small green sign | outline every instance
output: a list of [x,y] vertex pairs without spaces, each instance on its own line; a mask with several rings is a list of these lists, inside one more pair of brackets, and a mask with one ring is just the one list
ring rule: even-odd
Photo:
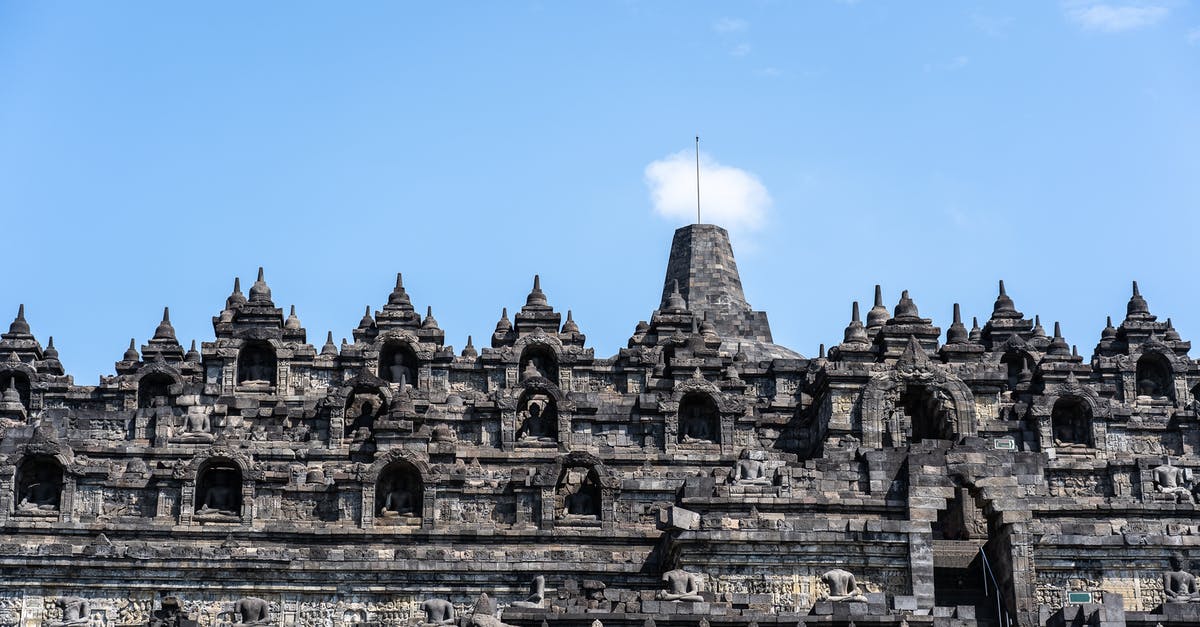
[[1015,443],[1012,439],[1004,438],[998,438],[994,440],[994,449],[1001,450],[1015,450]]
[[1068,602],[1072,604],[1088,604],[1093,603],[1093,593],[1089,592],[1068,592]]

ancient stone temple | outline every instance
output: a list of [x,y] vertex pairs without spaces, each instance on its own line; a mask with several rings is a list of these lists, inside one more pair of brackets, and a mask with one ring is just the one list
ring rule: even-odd
[[957,308],[944,334],[904,291],[890,310],[879,287],[864,318],[855,302],[841,343],[810,358],[773,343],[767,315],[747,303],[726,231],[708,224],[676,231],[661,300],[616,356],[597,358],[571,313],[557,310],[536,277],[522,307],[502,314],[490,338],[453,351],[429,309],[422,315],[400,280],[352,331],[353,342],[312,344],[295,311],[278,308],[261,270],[245,295],[238,282],[213,319],[215,339],[183,347],[166,312],[147,342],[132,344],[98,386],[76,385],[61,365],[52,339],[42,344],[21,309],[0,342],[0,627],[190,627],[412,625],[595,627],[822,625],[1200,625],[1200,514],[1200,430],[1197,419],[1200,367],[1170,321],[1155,316],[1135,285],[1123,319],[1105,326],[1089,359],[1067,342],[1059,328],[1021,314],[1002,282],[991,315],[967,328]]

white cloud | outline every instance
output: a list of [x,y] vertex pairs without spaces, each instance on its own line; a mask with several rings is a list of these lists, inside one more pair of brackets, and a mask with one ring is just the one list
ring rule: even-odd
[[1186,36],[1188,43],[1192,45],[1200,44],[1200,27],[1189,30]]
[[1161,4],[1136,3],[1119,5],[1075,0],[1065,4],[1066,13],[1069,19],[1085,29],[1106,32],[1122,32],[1147,27],[1159,22],[1167,16],[1169,9]]
[[[702,220],[706,223],[714,223],[732,230],[752,230],[761,227],[772,204],[772,200],[766,188],[754,174],[738,168],[721,164],[702,151],[700,155],[700,193]],[[692,222],[696,214],[696,163],[693,151],[685,150],[652,162],[646,166],[644,173],[655,213],[668,218]]]
[[719,33],[737,33],[746,31],[749,25],[746,20],[735,18],[724,17],[713,21],[712,26],[713,30]]
[[751,50],[750,44],[746,43],[742,43],[733,47],[733,48],[730,52],[731,56],[740,57],[745,56],[749,54]]

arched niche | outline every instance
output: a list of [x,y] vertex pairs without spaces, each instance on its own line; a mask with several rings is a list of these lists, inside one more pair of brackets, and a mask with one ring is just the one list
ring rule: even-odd
[[[171,376],[160,372],[154,372],[142,376],[138,382],[138,393],[137,398],[138,408],[144,409],[168,404],[170,396],[170,388],[175,382]],[[155,400],[161,398],[161,402]]]
[[1020,383],[1028,382],[1031,378],[1037,364],[1028,353],[1020,350],[1010,349],[1003,354],[1000,361],[1006,368],[1007,382],[1007,390],[1014,391]]
[[531,363],[537,370],[541,376],[553,382],[558,383],[558,362],[556,353],[549,345],[540,343],[531,343],[525,347],[521,354],[519,365],[519,372],[523,375]]
[[1163,355],[1155,352],[1151,352],[1141,355],[1136,364],[1135,379],[1136,393],[1139,398],[1145,398],[1165,400],[1172,400],[1174,396],[1174,387],[1173,372],[1171,364]]
[[268,342],[260,340],[253,340],[245,343],[239,353],[237,365],[237,384],[252,384],[270,386],[276,385],[277,360],[274,347]]
[[1051,425],[1054,443],[1056,447],[1064,448],[1088,448],[1094,445],[1092,433],[1092,413],[1090,405],[1082,398],[1071,396],[1064,396],[1059,398],[1054,402],[1051,412]]
[[406,459],[397,459],[390,462],[380,473],[375,485],[375,508],[374,512],[376,524],[420,524],[423,516],[424,488],[420,470]]
[[31,385],[29,376],[23,372],[14,370],[10,371],[0,372],[0,396],[14,384],[19,396],[21,404],[28,410],[30,409],[31,395]]
[[896,410],[904,412],[911,426],[911,442],[916,443],[925,440],[953,440],[955,436],[956,415],[953,400],[943,391],[937,387],[913,382],[902,386],[897,403]]
[[378,374],[380,378],[391,383],[404,384],[417,386],[420,365],[416,353],[407,342],[393,341],[386,342],[380,352]]
[[711,395],[698,391],[692,391],[687,393],[680,399],[678,411],[678,443],[720,443],[720,413],[718,405]]
[[199,519],[226,520],[241,520],[243,504],[243,479],[241,467],[231,459],[213,458],[201,465],[196,477],[194,508],[195,517]]
[[375,424],[385,412],[387,407],[387,401],[378,390],[365,387],[355,389],[346,399],[345,412],[345,419],[347,431],[352,440],[358,442],[369,440],[373,435]]
[[15,498],[17,514],[38,515],[57,515],[60,509],[64,479],[62,465],[53,456],[37,454],[26,457],[17,468],[15,480],[16,498]]
[[533,443],[553,443],[558,441],[558,404],[554,397],[546,391],[538,388],[530,388],[523,392],[518,403],[516,440],[520,442]]
[[556,517],[564,520],[599,521],[603,507],[603,497],[600,478],[594,466],[565,464],[556,482],[555,495]]

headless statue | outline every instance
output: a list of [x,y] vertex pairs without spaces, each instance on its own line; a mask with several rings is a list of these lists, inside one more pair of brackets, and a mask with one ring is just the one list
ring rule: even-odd
[[531,594],[524,600],[511,603],[513,607],[532,609],[543,609],[545,586],[545,577],[542,575],[537,575],[534,579],[531,586]]
[[1152,473],[1154,484],[1156,491],[1174,496],[1177,503],[1193,503],[1193,477],[1190,469],[1172,466],[1168,458],[1167,463],[1153,468]]
[[422,602],[421,607],[425,614],[425,620],[421,625],[452,625],[456,623],[455,609],[452,603],[446,600],[440,599],[429,599]]
[[853,574],[843,569],[835,568],[823,574],[820,578],[829,586],[829,594],[822,600],[837,601],[849,601],[866,602],[866,598],[861,592]]
[[211,422],[207,412],[200,408],[190,408],[186,416],[183,433],[179,434],[175,439],[180,442],[191,443],[205,443],[214,441],[215,437],[211,432]]
[[665,572],[662,576],[662,581],[667,582],[667,590],[658,592],[657,599],[676,602],[700,602],[704,600],[700,594],[701,590],[699,579],[696,575],[681,569],[676,569]]
[[735,466],[732,476],[733,482],[739,485],[771,485],[771,480],[766,474],[765,466],[760,460],[751,459],[749,450],[744,450]]
[[234,627],[246,627],[266,625],[270,623],[269,610],[269,603],[264,599],[253,597],[244,597],[236,602],[235,608],[240,618],[240,622],[235,624]]
[[172,596],[162,598],[161,609],[155,610],[149,622],[149,627],[198,627],[198,623],[190,618],[190,616],[182,611],[182,608],[177,598]]
[[47,623],[47,627],[76,627],[88,625],[90,619],[91,609],[89,601],[79,597],[70,596],[57,598],[54,603],[62,612],[61,621]]
[[18,510],[36,512],[48,512],[57,511],[59,506],[58,492],[54,483],[43,473],[39,473],[35,481],[27,486],[26,493],[18,505]]
[[1171,571],[1163,574],[1164,595],[1166,603],[1193,603],[1200,602],[1200,594],[1198,590],[1195,576],[1183,569],[1184,561],[1183,555],[1177,551],[1170,555],[1169,560]]
[[234,499],[234,488],[228,485],[217,483],[208,486],[200,508],[196,510],[198,514],[218,514],[230,516],[237,516]]
[[381,509],[381,515],[384,517],[393,517],[403,515],[414,515],[415,511],[412,494],[408,491],[398,486],[388,492]]

